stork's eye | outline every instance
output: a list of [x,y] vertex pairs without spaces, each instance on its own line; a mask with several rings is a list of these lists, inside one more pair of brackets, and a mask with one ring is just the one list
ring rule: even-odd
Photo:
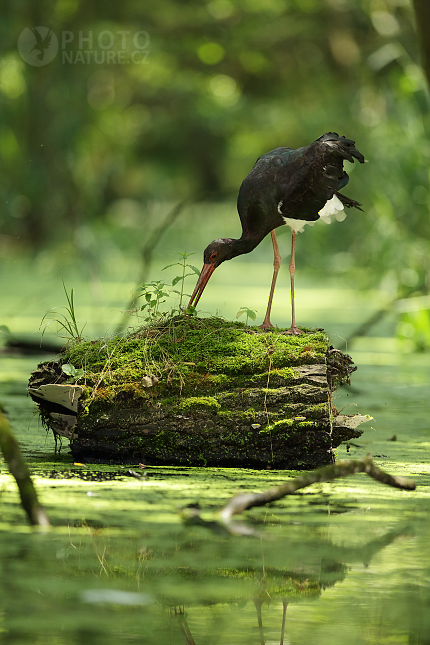
[[211,263],[215,261],[217,257],[218,253],[219,252],[214,252],[210,255],[209,259],[209,263],[210,261]]

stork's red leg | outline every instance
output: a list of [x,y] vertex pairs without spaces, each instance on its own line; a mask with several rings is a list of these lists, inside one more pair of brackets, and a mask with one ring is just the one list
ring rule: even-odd
[[295,236],[296,234],[294,230],[292,233],[292,241],[291,258],[289,267],[291,286],[291,295],[292,317],[292,323],[290,329],[285,333],[287,334],[296,335],[303,334],[298,328],[295,321],[295,310],[294,287],[295,263]]
[[281,258],[274,229],[271,233],[273,247],[274,253],[274,270],[270,292],[269,297],[267,308],[264,320],[260,328],[266,330],[274,328],[270,321],[270,317],[271,309],[275,287],[277,277],[281,263]]

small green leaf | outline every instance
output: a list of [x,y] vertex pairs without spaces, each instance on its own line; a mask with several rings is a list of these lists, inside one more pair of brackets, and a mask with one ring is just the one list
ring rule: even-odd
[[176,276],[172,281],[172,286],[175,286],[178,282],[182,280],[182,276]]
[[187,265],[195,274],[199,276],[200,274],[200,270],[196,267],[192,265]]
[[77,371],[74,365],[72,364],[66,364],[62,365],[62,373],[63,371],[66,375],[74,377],[75,376]]

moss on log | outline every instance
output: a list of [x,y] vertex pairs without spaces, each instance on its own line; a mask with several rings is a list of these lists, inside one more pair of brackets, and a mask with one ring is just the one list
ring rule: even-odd
[[[70,439],[72,453],[76,459],[91,461],[142,462],[161,465],[203,465],[286,468],[294,469],[311,468],[333,462],[333,450],[343,441],[363,434],[356,426],[364,417],[339,416],[332,405],[332,394],[336,386],[346,381],[355,369],[349,356],[330,347],[326,334],[321,329],[293,337],[280,330],[268,332],[215,318],[203,319],[176,317],[137,330],[124,337],[76,343],[70,346],[58,361],[41,364],[31,377],[29,385],[30,394],[40,407],[42,418],[54,432]],[[62,368],[65,363],[85,371],[79,380],[67,378]],[[51,392],[53,383],[57,389],[57,396]]]

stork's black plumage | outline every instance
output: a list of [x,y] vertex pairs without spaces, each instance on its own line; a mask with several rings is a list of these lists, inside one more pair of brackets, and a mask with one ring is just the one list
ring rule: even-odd
[[280,260],[274,229],[285,224],[289,225],[293,232],[292,261],[290,265],[292,285],[293,322],[291,332],[300,333],[295,324],[293,295],[294,291],[294,243],[296,230],[300,230],[300,221],[313,222],[320,218],[320,212],[329,201],[336,196],[343,206],[360,208],[359,203],[338,192],[348,183],[349,178],[343,167],[344,160],[364,162],[364,156],[355,148],[355,142],[335,133],[327,133],[309,145],[296,150],[283,147],[275,149],[261,156],[243,182],[239,191],[237,206],[242,227],[242,236],[238,239],[216,239],[204,250],[204,266],[188,306],[196,306],[213,271],[224,261],[253,250],[267,234],[271,232],[275,255],[275,272],[268,307],[263,327],[271,328],[270,317],[271,302]]

